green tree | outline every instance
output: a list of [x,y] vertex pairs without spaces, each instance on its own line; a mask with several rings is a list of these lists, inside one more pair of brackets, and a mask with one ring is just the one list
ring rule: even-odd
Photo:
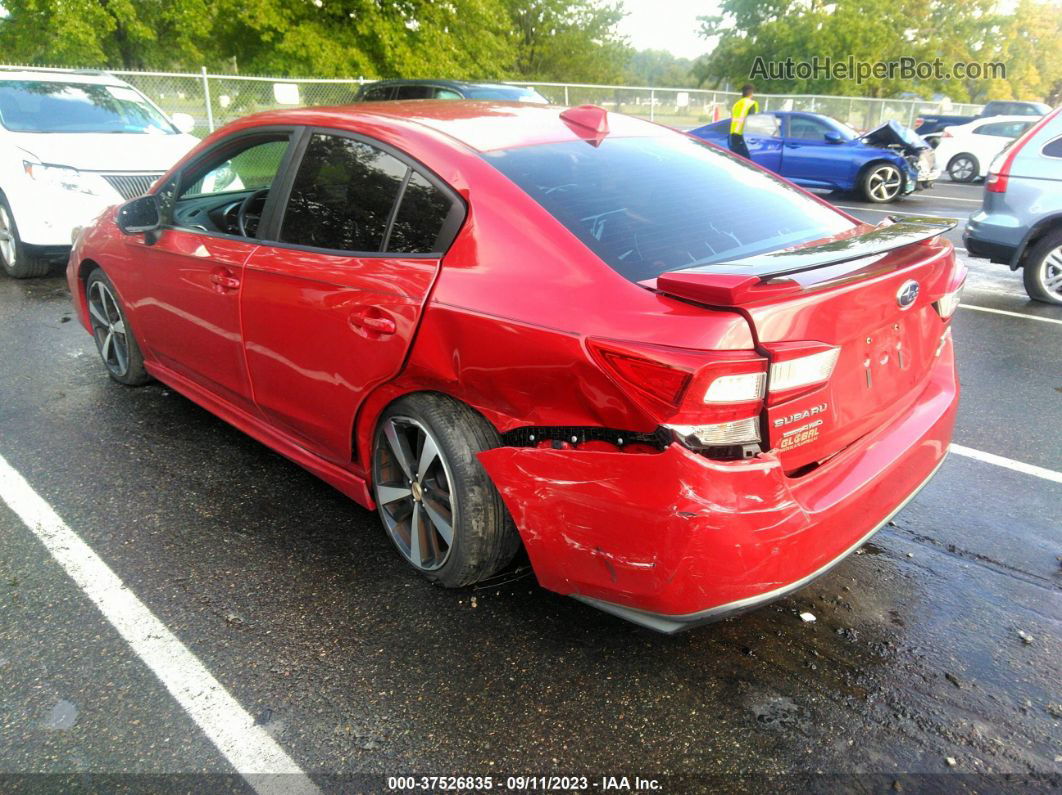
[[596,0],[505,0],[511,21],[517,52],[512,74],[526,80],[604,83],[619,82],[622,78],[631,50],[626,40],[617,33],[616,26],[624,16],[621,2],[600,2]]
[[647,49],[635,52],[628,63],[626,73],[627,82],[634,85],[670,87],[695,87],[698,83],[692,72],[693,60],[686,58],[679,58],[664,50]]
[[213,4],[206,0],[4,0],[3,6],[9,15],[0,23],[0,42],[5,60],[33,64],[168,69],[206,61],[214,15]]
[[759,90],[775,93],[821,93],[888,97],[911,91],[926,96],[939,91],[957,101],[977,101],[1006,96],[1043,97],[1059,86],[1062,39],[1058,30],[1062,20],[1057,0],[1021,0],[1012,14],[1000,14],[997,0],[739,0],[723,0],[720,16],[701,17],[703,37],[719,42],[711,54],[695,62],[694,71],[699,83],[717,86],[729,81],[732,87],[748,80],[756,59],[806,61],[816,55],[836,59],[851,57],[860,62],[893,61],[905,56],[930,63],[939,57],[947,72],[955,62],[1003,62],[1007,68],[1006,80],[939,78],[872,77],[861,84],[823,74],[760,83]]
[[461,4],[416,0],[389,2],[382,0],[255,0],[222,0],[215,37],[224,58],[234,58],[241,71],[300,76],[432,77],[479,78],[506,74],[515,56],[503,0],[462,0]]

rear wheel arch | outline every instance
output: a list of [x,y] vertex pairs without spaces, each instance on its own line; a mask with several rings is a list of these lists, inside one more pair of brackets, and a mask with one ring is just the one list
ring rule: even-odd
[[467,395],[457,394],[438,385],[431,388],[409,382],[400,375],[396,380],[380,385],[363,401],[354,418],[351,437],[351,458],[354,463],[363,465],[367,475],[371,476],[373,438],[380,420],[389,408],[401,400],[416,395],[432,395],[453,400],[466,406],[480,416],[500,435],[507,429],[504,415],[484,409]]
[[1062,229],[1062,212],[1038,221],[1033,225],[1020,247],[1017,255],[1011,263],[1011,269],[1016,270],[1024,266],[1028,256],[1040,239],[1058,229]]

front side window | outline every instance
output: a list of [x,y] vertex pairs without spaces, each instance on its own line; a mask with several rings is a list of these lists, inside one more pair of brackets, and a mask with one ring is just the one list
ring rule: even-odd
[[313,134],[296,174],[282,224],[281,241],[318,248],[352,252],[377,252],[381,250],[393,207],[407,172],[407,166],[381,149],[351,138],[322,134]]
[[804,117],[790,117],[790,137],[796,139],[815,141],[824,141],[826,133],[834,130],[832,127],[818,120]]
[[289,144],[289,134],[281,132],[237,138],[189,165],[181,172],[178,190],[172,179],[159,192],[164,218],[175,227],[209,233],[220,233],[256,239],[261,216]]
[[287,138],[254,143],[219,161],[214,161],[201,176],[193,177],[194,181],[183,186],[179,198],[185,198],[264,189],[271,186],[279,170],[281,162],[288,145]]
[[139,92],[128,86],[69,83],[42,81],[0,81],[0,122],[8,131],[44,133],[123,133],[172,135],[178,132]]
[[668,271],[729,262],[839,234],[855,227],[853,222],[780,179],[712,145],[679,134],[650,138],[606,138],[596,147],[580,141],[527,146],[485,153],[484,158],[520,187],[615,271],[633,282],[651,278]]

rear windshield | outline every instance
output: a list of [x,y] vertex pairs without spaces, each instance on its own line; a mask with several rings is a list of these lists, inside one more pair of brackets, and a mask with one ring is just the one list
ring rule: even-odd
[[629,280],[641,281],[669,271],[726,262],[837,234],[855,226],[852,222],[791,186],[739,158],[710,145],[678,134],[659,138],[607,138],[597,147],[583,141],[538,145],[486,153],[485,158],[528,193],[606,263]]
[[0,81],[0,122],[6,129],[15,132],[56,133],[132,133],[177,134],[175,128],[135,90],[127,86],[50,82],[46,81]]

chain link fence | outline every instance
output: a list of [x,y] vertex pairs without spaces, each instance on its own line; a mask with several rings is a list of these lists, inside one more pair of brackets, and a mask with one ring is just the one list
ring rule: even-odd
[[[542,83],[515,83],[533,88],[552,102],[564,105],[593,104],[632,115],[645,117],[681,128],[695,127],[728,117],[733,104],[740,95],[736,92],[646,87],[626,87],[586,84]],[[821,113],[847,123],[857,130],[868,130],[892,119],[910,127],[919,115],[944,113],[958,115],[976,115],[984,107],[978,104],[941,102],[913,99],[884,99],[815,95],[756,94],[761,110],[786,111],[794,110]]]
[[[228,122],[253,112],[288,107],[347,104],[353,102],[359,87],[372,79],[314,79],[208,74],[205,69],[198,73],[175,73],[108,70],[145,94],[169,114],[185,113],[196,119],[195,134],[202,136]],[[732,105],[739,95],[735,92],[688,89],[510,81],[515,85],[532,87],[556,105],[596,104],[614,111],[647,118],[681,128],[691,128],[728,117]],[[904,99],[881,99],[835,96],[758,94],[761,110],[801,110],[821,113],[843,121],[858,130],[867,130],[892,119],[911,127],[917,115],[936,113],[976,116],[982,105]],[[41,71],[73,73],[90,70],[37,69]],[[0,65],[3,70],[34,68]]]

